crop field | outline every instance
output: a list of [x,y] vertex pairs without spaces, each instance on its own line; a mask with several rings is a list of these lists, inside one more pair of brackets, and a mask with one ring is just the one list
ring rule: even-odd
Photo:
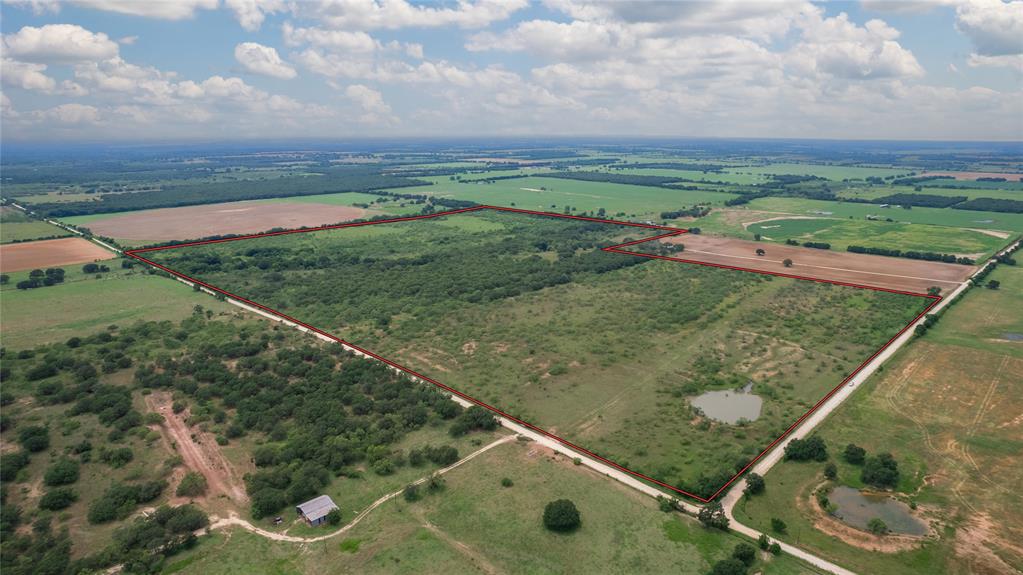
[[[421,220],[363,226],[144,252],[158,264],[275,309],[398,362],[636,471],[702,497],[709,497],[862,362],[925,308],[924,298],[608,253],[597,248],[652,234],[651,230],[514,213],[483,211]],[[726,424],[692,407],[691,398],[708,391],[748,387],[764,401],[758,418]]]
[[903,168],[883,168],[805,164],[787,163],[777,163],[764,166],[748,167],[741,167],[728,170],[733,173],[760,175],[811,175],[833,180],[856,179],[864,179],[868,177],[904,176],[911,171]]
[[555,178],[528,177],[520,179],[499,180],[491,184],[461,183],[442,180],[431,186],[401,188],[393,191],[400,193],[408,193],[473,201],[479,203],[545,211],[561,212],[568,205],[578,211],[594,212],[602,208],[609,214],[622,214],[630,216],[653,218],[662,211],[669,211],[696,204],[720,204],[735,197],[735,194],[671,189],[600,182],[590,182]]
[[[355,207],[303,202],[280,202],[266,203],[244,202],[225,203],[149,210],[119,214],[102,214],[106,217],[88,216],[87,226],[94,234],[117,239],[161,241],[179,239],[191,239],[233,233],[252,233],[278,228],[316,227],[364,217],[371,212]],[[68,223],[82,225],[87,222],[75,222],[75,218],[68,218]]]
[[111,252],[87,240],[77,237],[73,237],[0,245],[0,271],[5,273],[30,269],[55,267],[109,259]]
[[[838,409],[818,430],[838,468],[837,481],[826,483],[821,463],[783,462],[766,475],[768,497],[754,497],[736,507],[737,519],[862,573],[937,572],[956,574],[995,574],[1019,572],[1023,567],[1022,530],[1018,519],[1023,513],[1023,496],[1013,487],[1023,481],[1019,460],[1023,453],[1019,407],[1023,399],[1023,343],[1013,338],[1023,334],[1019,314],[1005,313],[1023,306],[1023,269],[1002,265],[988,277],[1002,282],[1000,289],[973,288],[924,336],[894,357],[879,378],[871,378],[864,388]],[[820,485],[846,485],[858,489],[864,488],[859,468],[846,462],[840,452],[850,442],[865,448],[868,453],[891,452],[898,462],[901,476],[893,496],[916,506],[915,515],[932,525],[931,535],[917,541],[893,542],[842,529],[842,524],[819,509],[811,492]],[[771,532],[771,517],[781,518],[788,526],[786,535]]]
[[[204,543],[169,560],[165,573],[216,575],[243,575],[271,567],[278,573],[320,572],[369,574],[407,573],[444,575],[481,572],[519,574],[551,573],[584,574],[606,571],[704,575],[717,560],[727,557],[742,537],[702,528],[694,519],[661,513],[653,500],[531,443],[502,445],[444,476],[447,488],[411,504],[399,498],[386,503],[342,536],[303,545],[268,540],[240,529],[212,534]],[[580,509],[583,527],[569,536],[545,531],[538,518],[546,502],[569,496]],[[765,575],[808,575],[813,572],[792,557],[763,555],[755,569]],[[502,487],[502,479],[510,480],[510,486]]]

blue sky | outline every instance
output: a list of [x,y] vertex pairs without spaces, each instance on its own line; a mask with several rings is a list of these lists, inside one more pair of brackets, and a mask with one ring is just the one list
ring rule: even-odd
[[400,0],[177,0],[165,2],[122,0],[26,1],[4,2],[0,22],[3,39],[3,138],[22,140],[177,140],[223,138],[498,135],[590,135],[1023,140],[1023,0],[937,0],[927,3],[870,1],[858,2],[593,2],[589,0],[470,0],[416,4]]

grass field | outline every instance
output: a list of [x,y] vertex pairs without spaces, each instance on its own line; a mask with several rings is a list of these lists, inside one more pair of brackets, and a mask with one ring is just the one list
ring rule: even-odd
[[1006,190],[971,188],[966,187],[957,189],[928,187],[923,187],[917,192],[913,186],[879,186],[875,187],[861,187],[847,188],[839,193],[840,197],[874,199],[898,193],[939,195],[948,197],[953,196],[965,196],[971,199],[981,197],[1001,199],[1011,199],[1018,200],[1023,199],[1023,192]]
[[[273,573],[320,572],[373,574],[378,573],[452,574],[485,572],[517,574],[585,574],[598,572],[706,574],[713,562],[726,557],[742,538],[702,528],[695,520],[658,512],[654,501],[531,444],[502,445],[446,475],[446,490],[410,504],[399,498],[383,505],[348,533],[322,542],[300,545],[270,541],[241,530],[214,534],[195,549],[172,559],[163,573],[239,574],[257,572]],[[580,510],[583,526],[573,534],[561,535],[546,531],[539,520],[545,503],[563,496],[572,499]],[[792,558],[762,556],[753,570],[768,575],[813,573]],[[512,480],[511,487],[501,487],[502,477]]]
[[[631,231],[611,226],[513,214],[484,212],[437,219],[227,243],[152,253],[156,261],[277,309],[374,350],[643,473],[709,495],[924,307],[919,298],[679,264],[592,251],[593,245],[608,245]],[[711,389],[736,389],[750,382],[765,401],[759,420],[732,425],[715,422],[692,410],[686,398]]]
[[623,214],[628,217],[642,217],[653,218],[662,211],[674,210],[699,203],[708,204],[720,204],[736,196],[732,194],[701,191],[687,191],[653,187],[572,180],[556,178],[528,177],[514,180],[500,180],[492,184],[464,184],[442,179],[432,186],[411,187],[394,190],[399,193],[410,193],[472,201],[483,204],[517,207],[527,209],[562,212],[567,205],[578,211],[594,212],[602,208],[609,214]]
[[751,167],[741,167],[728,170],[733,173],[759,175],[813,175],[832,180],[857,179],[864,179],[868,177],[902,176],[909,173],[910,169],[840,166],[788,163],[780,163],[763,166]]
[[216,311],[222,311],[234,308],[196,293],[180,282],[138,271],[132,273],[117,269],[98,278],[81,272],[81,266],[68,266],[65,283],[31,290],[18,290],[13,287],[27,272],[11,273],[11,286],[4,286],[0,306],[4,321],[4,346],[10,349],[22,349],[45,343],[63,341],[70,337],[104,328],[112,324],[124,324],[139,320],[175,320],[190,316],[194,305],[200,304]]
[[780,536],[861,573],[1014,573],[1023,568],[1023,553],[1017,543],[1023,538],[1023,495],[1008,487],[1023,482],[1023,473],[1017,463],[1023,453],[1018,406],[1023,399],[1023,344],[1005,339],[1005,334],[1023,332],[1023,268],[1002,266],[989,277],[1002,282],[1001,290],[975,288],[951,308],[928,334],[911,344],[886,366],[883,374],[873,379],[834,414],[817,433],[825,439],[838,465],[838,483],[862,488],[857,469],[836,457],[838,450],[851,441],[873,453],[889,450],[899,462],[902,475],[897,494],[901,499],[916,502],[920,515],[935,525],[935,534],[912,549],[889,553],[865,552],[813,527],[821,521],[812,501],[812,490],[824,481],[819,463],[782,463],[766,475],[767,495],[753,498],[737,509],[738,519],[757,528],[770,530],[770,517],[782,518],[788,525],[788,535]]
[[7,243],[45,238],[70,236],[72,234],[61,228],[43,222],[35,221],[29,222],[22,222],[0,223],[0,243]]
[[830,243],[833,250],[844,250],[850,245],[884,247],[895,246],[903,250],[931,251],[976,257],[993,254],[1009,240],[970,230],[929,225],[833,219],[792,219],[770,221],[748,226],[748,236],[757,233],[769,241],[783,241],[791,238],[801,242],[810,241]]

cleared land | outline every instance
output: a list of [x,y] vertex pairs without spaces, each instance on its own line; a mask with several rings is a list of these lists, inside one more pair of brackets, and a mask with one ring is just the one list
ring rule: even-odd
[[[237,202],[150,210],[90,219],[86,225],[94,234],[121,239],[158,241],[180,239],[190,239],[232,233],[244,234],[264,231],[275,228],[315,227],[365,217],[368,210],[349,206],[287,201],[269,203],[251,202]],[[69,223],[76,223],[73,218],[68,218]]]
[[881,374],[836,411],[817,432],[826,442],[839,471],[835,485],[863,488],[859,467],[844,462],[839,452],[852,442],[872,453],[891,452],[899,463],[901,477],[893,496],[917,505],[915,514],[933,525],[932,535],[907,547],[853,530],[835,530],[836,522],[817,507],[811,492],[819,485],[826,484],[821,463],[781,463],[766,475],[767,494],[739,504],[736,517],[750,526],[770,532],[770,518],[779,517],[789,525],[787,534],[777,536],[862,573],[897,573],[1003,574],[1023,571],[1023,525],[1023,497],[1015,486],[1023,482],[1023,469],[1017,464],[1023,453],[1021,403],[1023,399],[1023,345],[1015,336],[1023,333],[1023,304],[1023,268],[1001,266],[988,277],[1002,282],[998,290],[975,288],[953,306],[927,334],[901,352]]
[[[977,268],[973,266],[933,262],[800,247],[693,234],[685,234],[658,240],[663,244],[683,244],[686,251],[670,256],[684,260],[740,267],[770,272],[798,275],[806,277],[922,293],[933,285],[948,291],[967,279]],[[626,249],[642,251],[644,243]],[[765,256],[756,256],[756,249],[765,249]],[[786,267],[783,262],[789,258],[793,263],[791,267]]]
[[[154,261],[272,307],[373,350],[631,468],[707,497],[921,310],[928,299],[608,253],[597,249],[649,231],[611,225],[487,211],[413,222],[369,226],[149,252]],[[751,382],[765,404],[758,420],[731,425],[711,420],[692,407],[688,399],[704,391],[737,389]]]
[[61,228],[42,222],[33,221],[29,222],[22,222],[0,223],[0,243],[6,243],[17,242],[47,238],[66,236],[72,235],[71,233]]
[[110,259],[112,256],[111,252],[93,243],[81,238],[75,237],[12,244],[0,245],[0,272],[11,272],[39,268],[45,268]]

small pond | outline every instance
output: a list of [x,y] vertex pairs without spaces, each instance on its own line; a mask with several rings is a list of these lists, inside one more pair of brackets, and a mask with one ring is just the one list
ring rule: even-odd
[[1002,339],[1010,341],[1023,341],[1023,333],[1008,332],[1002,335]]
[[888,496],[864,494],[857,490],[846,486],[839,486],[830,492],[827,499],[837,507],[835,516],[851,526],[865,530],[869,521],[876,517],[884,521],[892,533],[921,536],[928,534],[928,529],[925,523],[913,515],[909,506]]
[[691,405],[700,409],[709,418],[726,423],[733,424],[737,423],[742,419],[754,422],[760,415],[763,401],[761,397],[750,392],[753,385],[749,384],[739,390],[722,390],[708,391],[698,396],[690,398]]

